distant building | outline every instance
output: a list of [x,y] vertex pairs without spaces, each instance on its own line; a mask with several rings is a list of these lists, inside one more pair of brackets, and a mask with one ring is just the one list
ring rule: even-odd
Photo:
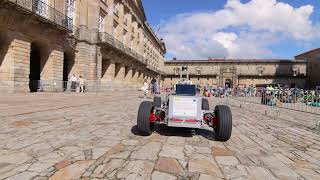
[[306,83],[307,81],[307,86],[309,89],[313,89],[317,88],[320,89],[320,48],[319,48],[306,52],[299,55],[295,56],[295,59],[302,59],[307,61],[307,78]]
[[304,88],[306,85],[306,69],[307,61],[303,60],[265,59],[211,59],[207,60],[171,60],[165,61],[164,71],[168,74],[163,80],[163,86],[171,86],[175,84],[179,77],[179,73],[181,66],[186,65],[190,73],[190,79],[193,83],[201,86],[222,87],[228,85],[228,87],[247,87],[251,85],[260,86],[264,86],[268,84],[279,84],[286,85],[290,87],[295,87]]

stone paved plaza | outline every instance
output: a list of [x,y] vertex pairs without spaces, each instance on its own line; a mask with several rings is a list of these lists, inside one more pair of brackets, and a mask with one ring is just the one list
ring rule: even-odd
[[[156,180],[191,179],[197,180],[236,179],[320,179],[320,138],[319,131],[311,127],[303,126],[303,118],[298,122],[292,119],[274,118],[264,115],[258,111],[259,105],[251,105],[247,108],[232,106],[233,118],[233,131],[231,139],[224,143],[215,141],[211,129],[192,131],[181,129],[158,127],[155,133],[148,137],[139,136],[135,127],[138,105],[142,100],[140,92],[125,94],[112,92],[104,94],[32,94],[0,95],[0,179],[50,179],[54,180],[71,179],[152,179]],[[214,102],[222,100],[213,98],[209,100],[213,108]],[[289,116],[295,116],[294,112]]]

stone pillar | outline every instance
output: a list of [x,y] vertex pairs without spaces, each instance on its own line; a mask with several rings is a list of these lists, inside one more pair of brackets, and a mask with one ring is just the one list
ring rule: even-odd
[[98,24],[100,12],[100,8],[99,1],[97,1],[87,0],[87,4],[88,8],[87,12],[88,20],[87,22],[89,29],[98,29]]
[[133,71],[132,67],[128,66],[125,66],[126,72],[124,81],[129,84],[133,83],[132,82],[133,75]]
[[97,46],[97,57],[96,72],[96,78],[97,80],[101,80],[102,74],[102,58],[101,47]]
[[90,61],[88,68],[89,74],[87,78],[89,80],[93,81],[100,80],[99,77],[101,77],[101,73],[100,68],[101,70],[101,64],[98,63],[102,63],[101,56],[101,54],[99,50],[101,48],[96,45],[91,45],[90,48]]
[[53,47],[49,49],[45,49],[40,52],[41,67],[42,67],[40,75],[40,79],[42,84],[46,84],[47,85],[42,87],[44,91],[60,91],[62,90],[63,72],[63,66],[64,54],[60,49],[56,47]]
[[120,81],[122,81],[123,82],[125,78],[125,67],[124,65],[120,63],[116,63],[116,67],[115,70],[116,68],[115,74],[116,72],[115,76],[115,80]]
[[133,80],[132,80],[135,85],[140,85],[139,80],[139,71],[136,69],[134,69],[133,72]]
[[60,81],[60,83],[63,79],[63,69],[64,53],[62,51],[54,50],[54,52],[53,50],[51,54],[52,62],[52,68],[53,74],[52,72],[53,76],[52,79],[55,81]]
[[144,80],[144,74],[142,70],[140,70],[142,69],[138,70],[138,83],[143,84]]
[[78,4],[79,10],[79,14],[76,15],[79,16],[79,25],[86,26],[88,26],[88,1],[91,1],[89,0],[82,0],[80,1],[76,1],[79,5]]
[[77,76],[82,75],[85,79],[90,81],[97,80],[97,75],[99,75],[100,70],[96,69],[99,68],[102,61],[100,56],[99,49],[96,45],[91,45],[84,42],[79,42],[77,45],[76,49],[79,53],[76,53],[75,62],[75,73]]
[[106,61],[108,62],[104,62],[103,65],[104,66],[103,69],[105,68],[105,71],[101,80],[103,82],[108,82],[112,81],[115,77],[115,62],[108,60],[104,60],[102,61]]
[[[3,79],[6,83],[8,88],[7,89],[6,92],[29,92],[29,85],[30,63],[30,55],[31,43],[27,41],[16,39],[14,39],[10,44],[8,48],[7,54],[5,56],[1,66],[2,67],[7,70],[1,72],[4,72],[2,76],[2,81]],[[6,89],[3,85],[1,89]]]

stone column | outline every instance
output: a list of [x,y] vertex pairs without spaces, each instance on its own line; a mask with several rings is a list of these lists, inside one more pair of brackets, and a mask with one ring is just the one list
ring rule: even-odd
[[96,73],[95,78],[99,81],[101,80],[102,70],[102,58],[101,47],[97,46],[97,58],[96,56],[97,60],[96,69]]
[[107,2],[109,13],[107,14],[105,23],[106,27],[106,32],[107,32],[111,35],[112,35],[113,29],[113,20],[114,22],[113,15],[114,17],[113,9],[113,5],[114,1],[112,0],[107,0]]
[[54,50],[54,52],[53,50],[51,54],[52,62],[52,69],[53,73],[52,71],[53,77],[51,78],[55,81],[60,81],[60,83],[63,79],[63,68],[64,54],[63,52],[58,50]]
[[140,85],[139,80],[139,73],[138,69],[134,69],[133,72],[133,78],[132,82],[136,85]]
[[89,29],[98,29],[98,23],[100,12],[100,8],[99,1],[86,0],[88,1],[87,7],[88,5],[88,13],[87,11],[88,19],[88,23],[87,21]]
[[123,82],[125,78],[125,67],[124,65],[120,63],[116,63],[116,69],[115,80],[120,81],[122,81]]
[[63,65],[64,55],[62,51],[56,47],[51,47],[53,48],[45,49],[39,53],[41,53],[41,67],[43,67],[40,75],[40,79],[42,84],[46,85],[42,87],[44,91],[60,91],[62,90],[63,70]]
[[79,25],[86,26],[88,26],[88,1],[91,1],[89,0],[83,0],[79,1],[75,1],[78,3],[79,11],[78,10],[79,14]]
[[98,70],[101,66],[101,55],[99,51],[99,47],[95,45],[91,45],[84,42],[79,42],[77,45],[76,50],[77,48],[78,53],[76,53],[75,62],[75,73],[77,76],[81,75],[87,80],[92,81],[97,80],[97,78],[100,74],[100,70]]
[[142,70],[140,70],[142,69],[138,70],[138,83],[139,83],[143,84],[144,80],[144,75]]
[[128,66],[125,66],[126,72],[124,82],[125,80],[126,84],[131,84],[133,76],[133,71],[132,67]]
[[108,82],[112,81],[115,77],[115,62],[108,60],[104,60],[102,61],[107,61],[107,63],[103,62],[105,63],[103,68],[106,68],[106,70],[101,80],[104,82]]
[[[30,59],[31,43],[27,41],[24,40],[14,39],[11,43],[8,50],[2,65],[7,69],[10,74],[6,79],[10,82],[8,92],[29,92],[29,85],[30,63]],[[8,65],[7,67],[5,66]]]

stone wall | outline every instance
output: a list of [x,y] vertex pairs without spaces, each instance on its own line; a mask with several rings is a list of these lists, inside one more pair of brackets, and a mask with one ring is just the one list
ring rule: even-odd
[[[163,60],[164,50],[162,45],[150,28],[145,23],[146,19],[140,11],[144,10],[136,7],[130,2],[112,0],[100,1],[82,0],[84,1],[75,1],[75,5],[73,11],[73,31],[60,26],[54,23],[54,19],[51,18],[52,14],[45,15],[41,14],[42,18],[35,14],[38,12],[31,12],[31,6],[25,7],[9,2],[1,2],[0,11],[0,83],[2,92],[30,92],[29,84],[35,84],[37,86],[47,85],[40,89],[46,91],[46,87],[53,87],[59,91],[63,90],[62,81],[70,78],[72,74],[83,77],[87,80],[88,86],[94,86],[99,85],[107,87],[114,87],[115,89],[132,87],[136,88],[142,86],[144,79],[150,79],[157,76],[157,72],[151,69],[158,69],[159,65]],[[113,41],[127,48],[119,49],[109,42],[101,41],[101,33],[111,33],[116,30],[115,36],[111,37]],[[48,5],[56,8],[57,12],[66,12],[65,1],[57,1],[49,0]],[[28,77],[36,71],[31,71],[31,65],[35,69],[39,68],[39,77],[33,77],[37,80],[32,80]],[[105,17],[103,21],[104,25],[103,29],[99,29],[100,25],[99,16],[104,13]],[[37,57],[36,67],[30,62]],[[115,20],[118,24],[117,30],[113,29]],[[117,7],[118,14],[116,15],[113,7]],[[144,59],[137,59],[137,52],[139,57],[144,57]],[[126,52],[129,46],[131,52]],[[124,30],[128,33],[124,36]],[[42,82],[38,85],[38,80]]]
[[178,60],[165,62],[163,68],[167,74],[163,83],[164,86],[171,86],[175,84],[179,78],[178,74],[182,66],[188,66],[189,76],[193,83],[202,86],[214,86],[212,87],[224,86],[228,81],[232,87],[238,86],[261,85],[277,83],[288,85],[295,85],[302,88],[306,86],[306,61],[296,60],[297,61],[291,60],[225,60],[191,61],[181,61]]
[[318,48],[299,55],[294,58],[299,59],[303,59],[307,61],[307,84],[308,88],[313,89],[315,89],[317,86],[319,89],[320,85],[320,48]]

